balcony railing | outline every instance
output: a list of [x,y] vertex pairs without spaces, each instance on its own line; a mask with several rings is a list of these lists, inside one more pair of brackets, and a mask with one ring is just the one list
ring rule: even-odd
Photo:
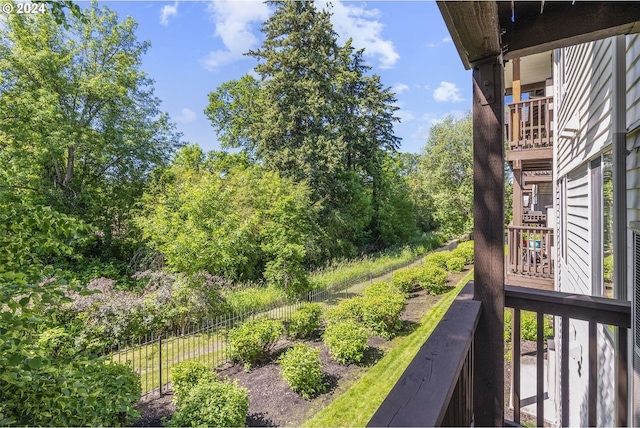
[[[478,367],[473,360],[473,347],[481,306],[480,302],[472,300],[474,283],[470,282],[460,294],[372,418],[367,426],[473,426],[473,380],[475,371],[486,371],[487,367]],[[596,327],[598,323],[619,327],[622,340],[626,341],[631,324],[631,302],[580,295],[510,286],[505,286],[505,306],[514,310],[512,335],[514,362],[512,374],[514,411],[514,421],[505,421],[507,425],[520,424],[520,358],[520,310],[527,310],[537,312],[537,351],[536,384],[537,426],[544,426],[544,382],[544,345],[546,341],[543,328],[544,315],[552,315],[561,317],[560,377],[561,381],[561,426],[569,426],[569,399],[570,395],[569,370],[569,320],[589,321],[588,368],[588,426],[596,426],[597,370],[597,348]],[[619,375],[616,380],[615,390],[625,391],[627,367],[627,356],[625,351],[618,352]],[[622,392],[617,402],[616,413],[624,418],[628,404],[627,392]]]
[[508,129],[509,146],[510,150],[531,149],[535,148],[548,147],[553,146],[553,132],[552,113],[553,97],[545,97],[531,100],[516,102],[508,105],[510,111]]
[[473,282],[469,282],[458,296],[387,397],[369,422],[367,426],[471,426],[473,419],[473,340],[479,319],[481,302],[473,300]]
[[[569,413],[570,383],[569,379],[570,343],[570,320],[588,321],[588,389],[587,410],[588,426],[597,426],[598,360],[597,324],[619,327],[621,338],[626,338],[631,325],[631,302],[590,296],[510,286],[505,286],[505,307],[513,308],[513,330],[512,341],[513,345],[512,396],[514,422],[520,425],[520,408],[523,400],[520,396],[521,386],[520,342],[521,334],[520,318],[521,310],[534,311],[537,315],[536,378],[536,410],[537,426],[544,426],[544,358],[546,339],[544,335],[544,315],[560,316],[560,338],[560,370],[561,426],[570,426]],[[615,382],[615,390],[620,390],[619,385],[626,385],[627,361],[626,351],[618,350],[618,377]],[[616,413],[626,420],[627,398],[623,395],[622,399],[616,400]],[[620,341],[626,344],[626,339]]]
[[507,227],[508,235],[507,274],[523,275],[531,277],[542,278],[553,278],[554,268],[551,249],[554,245],[554,237],[553,228],[526,226],[515,226],[511,225]]

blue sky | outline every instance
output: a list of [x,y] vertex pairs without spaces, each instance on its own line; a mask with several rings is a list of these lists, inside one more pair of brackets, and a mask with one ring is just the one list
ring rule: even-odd
[[[203,112],[208,102],[208,94],[227,81],[237,79],[253,70],[255,59],[241,55],[246,51],[259,47],[264,39],[259,26],[274,12],[265,3],[248,0],[227,1],[178,1],[168,2],[146,1],[114,1],[100,2],[118,13],[121,19],[130,14],[138,23],[137,38],[151,41],[151,47],[143,59],[142,68],[155,82],[155,93],[162,101],[162,110],[168,112],[186,142],[197,143],[206,150],[220,149],[215,132]],[[355,48],[365,48],[365,57],[373,72],[380,75],[383,83],[395,90],[402,122],[395,127],[396,135],[402,138],[401,151],[417,153],[424,147],[430,126],[449,115],[460,116],[471,108],[471,73],[465,70],[451,41],[435,1],[374,1],[366,2],[333,0],[332,5],[332,22],[342,41],[352,36]],[[318,2],[318,7],[324,7],[325,2]]]

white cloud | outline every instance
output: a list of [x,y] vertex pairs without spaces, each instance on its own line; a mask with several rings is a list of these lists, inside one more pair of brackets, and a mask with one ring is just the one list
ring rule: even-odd
[[352,5],[346,5],[340,0],[335,0],[332,4],[331,12],[333,13],[331,20],[335,30],[341,37],[342,43],[349,38],[353,38],[353,46],[357,49],[365,48],[364,56],[372,57],[379,61],[379,66],[384,69],[392,68],[400,57],[396,50],[392,41],[384,39],[381,34],[384,27],[382,23],[377,20],[381,15],[379,10],[375,9],[368,10],[363,7]]
[[426,47],[431,48],[439,47],[440,46],[444,44],[452,41],[452,40],[448,35],[438,42],[434,43],[433,42],[426,45]]
[[400,119],[401,123],[406,123],[414,120],[416,118],[415,117],[411,111],[405,110],[399,109],[401,110],[397,110],[394,114]]
[[175,118],[175,121],[179,123],[190,123],[196,120],[197,116],[195,112],[190,109],[185,107],[181,110],[181,114]]
[[396,94],[400,94],[409,90],[410,89],[409,86],[403,83],[397,83],[392,87],[392,91]]
[[434,90],[433,94],[433,98],[438,102],[458,102],[463,100],[461,96],[461,91],[455,84],[450,82],[442,81],[439,87]]
[[165,25],[163,26],[168,26],[169,21],[169,17],[174,16],[176,16],[178,11],[178,3],[177,1],[172,5],[166,5],[162,7],[160,14],[160,24]]
[[252,31],[252,24],[264,22],[270,15],[270,8],[262,2],[246,1],[213,1],[208,4],[207,10],[216,26],[214,36],[220,37],[226,49],[212,51],[208,53],[203,62],[206,69],[214,71],[225,65],[243,58],[243,54],[258,45],[258,40]]

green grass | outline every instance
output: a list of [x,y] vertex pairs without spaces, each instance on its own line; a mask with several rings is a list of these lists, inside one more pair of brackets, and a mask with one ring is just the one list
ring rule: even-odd
[[401,247],[390,249],[374,254],[353,259],[334,261],[326,267],[315,272],[310,275],[310,280],[314,288],[319,288],[343,282],[349,282],[355,279],[368,277],[370,275],[374,277],[407,263],[439,247],[446,242],[441,234],[434,232],[428,232],[416,238],[408,244]]
[[405,337],[399,337],[394,340],[393,348],[385,356],[348,390],[303,425],[311,427],[339,427],[343,426],[358,427],[365,426],[386,397],[425,341],[431,334],[463,287],[473,276],[473,269],[467,275],[432,308],[428,314],[423,317],[417,330]]

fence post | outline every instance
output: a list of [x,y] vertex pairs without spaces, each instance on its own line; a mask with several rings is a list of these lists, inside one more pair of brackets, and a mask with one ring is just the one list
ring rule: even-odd
[[162,334],[160,334],[158,338],[159,358],[159,395],[161,398],[162,394]]

